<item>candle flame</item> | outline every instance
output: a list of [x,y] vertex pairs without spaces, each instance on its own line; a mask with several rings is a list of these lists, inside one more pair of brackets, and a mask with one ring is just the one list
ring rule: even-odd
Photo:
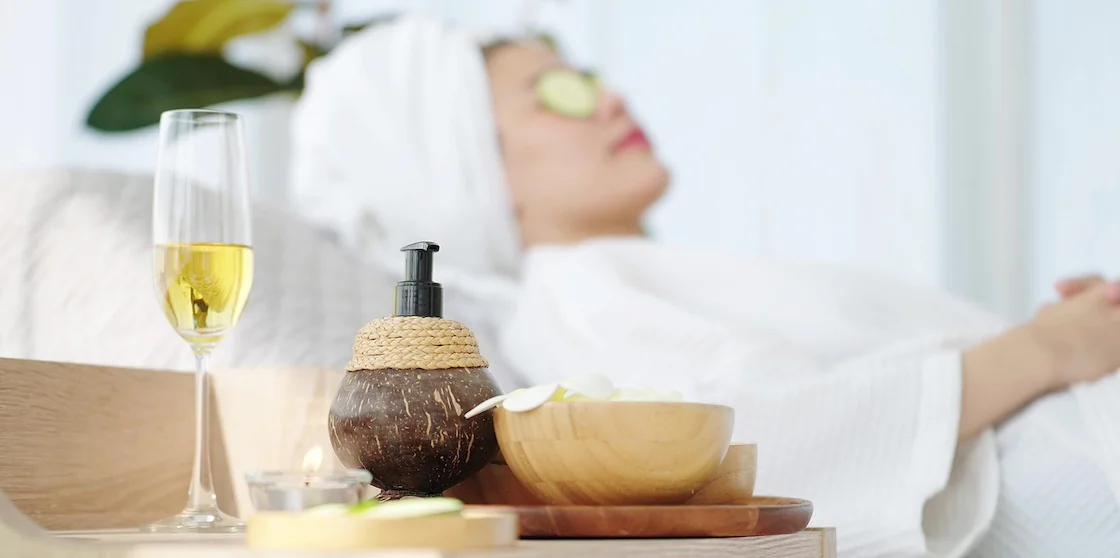
[[323,461],[324,453],[321,446],[316,445],[308,450],[303,459],[303,472],[308,475],[315,474],[319,469]]

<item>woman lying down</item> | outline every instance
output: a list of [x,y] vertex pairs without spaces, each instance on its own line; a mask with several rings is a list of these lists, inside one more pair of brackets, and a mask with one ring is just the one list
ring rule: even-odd
[[434,21],[405,17],[354,36],[312,67],[294,125],[297,206],[392,274],[401,272],[400,247],[419,239],[441,242],[440,281],[470,293],[476,313],[452,317],[494,337],[484,351],[506,362],[522,385],[554,382],[578,372],[605,372],[618,384],[673,388],[692,400],[726,404],[736,409],[735,440],[759,443],[759,492],[808,498],[815,502],[814,524],[837,526],[842,556],[1113,556],[1120,547],[1120,434],[1120,388],[1111,373],[1120,367],[1120,285],[1091,277],[1062,284],[1063,297],[1026,323],[1013,327],[944,294],[851,268],[766,261],[725,261],[721,256],[659,244],[641,235],[643,213],[666,189],[670,177],[620,98],[533,40],[488,43]]

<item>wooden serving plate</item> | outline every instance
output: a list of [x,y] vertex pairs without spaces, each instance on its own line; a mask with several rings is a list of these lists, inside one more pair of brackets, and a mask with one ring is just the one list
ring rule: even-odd
[[698,537],[745,537],[792,534],[805,530],[812,516],[814,506],[808,500],[774,497],[753,497],[738,504],[718,505],[635,506],[521,506],[504,508],[517,511],[521,538],[675,538]]
[[494,549],[515,546],[518,539],[518,515],[507,510],[471,508],[458,514],[396,519],[378,519],[355,517],[327,517],[285,513],[259,513],[250,518],[246,529],[245,540],[248,547],[254,549],[323,551],[354,551],[380,549],[422,548],[449,551]]
[[[469,505],[493,505],[518,507],[527,506],[550,505],[546,501],[533,494],[531,490],[519,481],[500,454],[477,473],[454,487],[444,492],[444,496],[458,499]],[[722,462],[710,479],[682,505],[721,505],[741,502],[750,499],[753,495],[756,474],[757,446],[753,444],[731,444]]]

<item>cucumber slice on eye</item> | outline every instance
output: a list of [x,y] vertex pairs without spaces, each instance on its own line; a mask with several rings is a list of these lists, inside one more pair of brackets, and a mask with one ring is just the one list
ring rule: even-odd
[[598,90],[594,82],[577,72],[566,69],[545,71],[536,84],[536,92],[538,99],[545,108],[563,116],[573,118],[588,118],[594,114],[598,98]]
[[595,73],[591,71],[582,71],[581,74],[594,89],[599,89],[601,85],[600,77]]

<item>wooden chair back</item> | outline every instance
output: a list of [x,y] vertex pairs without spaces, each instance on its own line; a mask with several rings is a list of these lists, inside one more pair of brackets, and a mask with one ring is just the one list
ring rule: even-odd
[[[184,506],[192,467],[194,430],[194,380],[191,374],[35,361],[0,359],[0,491],[37,524],[49,530],[79,530],[133,527],[177,513]],[[211,405],[211,452],[215,487],[221,507],[228,513],[237,514],[217,403]]]

